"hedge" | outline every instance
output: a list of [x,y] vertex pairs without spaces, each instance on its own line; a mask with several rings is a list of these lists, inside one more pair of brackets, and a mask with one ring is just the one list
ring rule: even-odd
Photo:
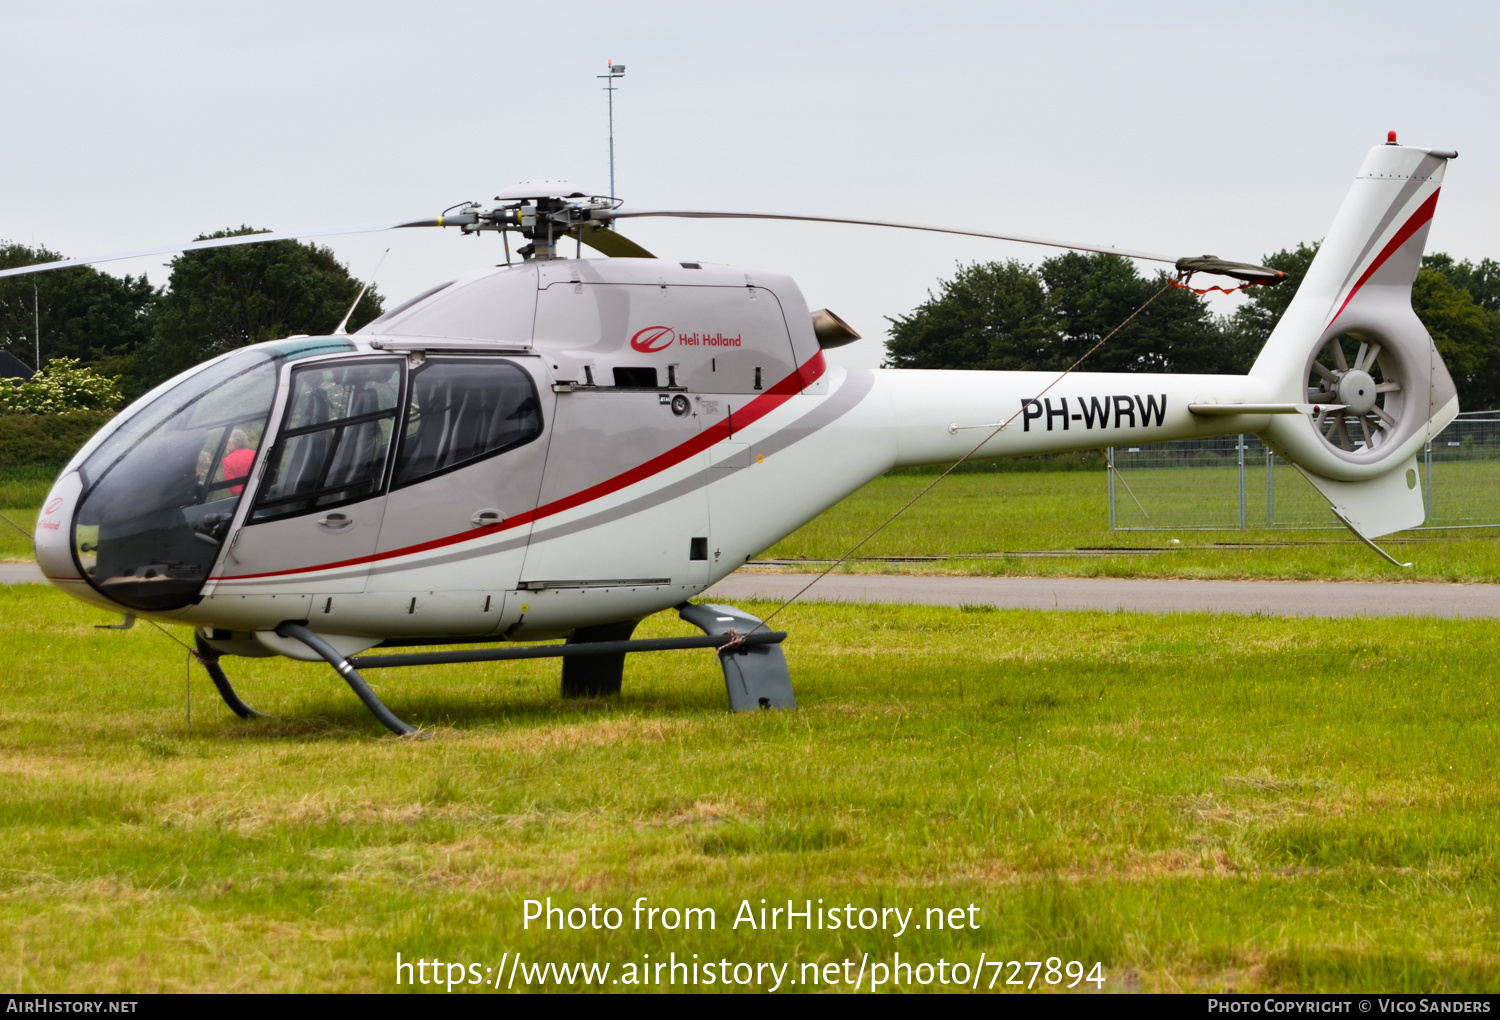
[[34,466],[60,469],[83,444],[114,415],[109,411],[76,411],[58,415],[0,414],[0,470],[26,466]]

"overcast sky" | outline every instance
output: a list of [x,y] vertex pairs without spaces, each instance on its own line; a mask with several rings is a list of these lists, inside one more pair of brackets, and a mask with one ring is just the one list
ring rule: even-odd
[[[462,199],[485,199],[518,180],[560,176],[602,193],[608,186],[605,97],[596,78],[610,58],[628,66],[615,106],[617,189],[630,205],[847,215],[995,229],[1180,254],[1213,254],[1244,260],[1323,235],[1365,151],[1393,128],[1410,144],[1457,148],[1429,245],[1465,258],[1500,257],[1500,69],[1496,6],[1478,3],[1012,4],[905,3],[374,3],[16,3],[0,0],[0,49],[7,85],[0,109],[0,237],[80,256],[171,242],[240,223],[279,230],[432,215]],[[633,221],[626,232],[662,257],[725,262],[793,274],[813,307],[830,306],[870,339],[839,351],[845,364],[878,364],[886,317],[909,311],[959,261],[1048,255],[1021,245],[832,226]],[[451,231],[412,231],[326,240],[360,277],[391,247],[377,286],[393,301],[501,257],[498,238],[461,238]],[[164,259],[105,266],[165,282]]]

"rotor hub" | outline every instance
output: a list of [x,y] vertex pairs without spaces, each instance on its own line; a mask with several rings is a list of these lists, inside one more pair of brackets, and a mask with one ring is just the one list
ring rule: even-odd
[[585,235],[614,220],[619,200],[603,196],[589,196],[567,182],[542,181],[524,183],[502,191],[495,199],[502,205],[487,208],[476,202],[468,202],[452,207],[431,225],[459,227],[464,234],[488,231],[516,231],[531,242],[517,251],[525,260],[548,260],[558,257],[558,244],[565,237],[579,238],[594,246]]
[[1374,338],[1353,336],[1332,338],[1322,343],[1309,362],[1308,401],[1317,407],[1313,424],[1327,444],[1347,456],[1361,457],[1381,450],[1394,436],[1401,423],[1403,405],[1401,380],[1393,373],[1399,370],[1400,362],[1387,361],[1383,342]]
[[1370,373],[1356,368],[1342,373],[1337,385],[1338,402],[1345,404],[1349,413],[1356,415],[1363,415],[1371,411],[1375,405],[1377,396],[1376,383]]

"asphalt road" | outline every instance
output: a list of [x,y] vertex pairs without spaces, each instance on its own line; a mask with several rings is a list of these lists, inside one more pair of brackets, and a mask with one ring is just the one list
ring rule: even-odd
[[7,584],[41,583],[45,580],[38,567],[33,563],[22,563],[0,562],[0,583]]
[[[1166,580],[1154,579],[953,577],[831,574],[816,583],[802,598],[806,600],[950,605],[987,604],[1002,608],[1130,610],[1141,612],[1204,612],[1304,616],[1368,616],[1500,617],[1500,585],[1467,585],[1436,583]],[[707,592],[707,597],[733,601],[757,596],[779,600],[789,597],[814,578],[814,574],[741,572],[724,579]]]
[[[818,581],[802,599],[813,601],[908,603],[944,605],[987,604],[1002,608],[1130,610],[1141,612],[1206,612],[1306,616],[1418,616],[1500,618],[1500,585],[1464,585],[1439,583],[1162,580],[1146,579],[955,577],[833,574]],[[707,597],[728,601],[759,597],[780,600],[789,597],[813,579],[814,574],[741,571],[725,579],[708,591]],[[40,571],[31,563],[0,563],[0,584],[42,583]]]

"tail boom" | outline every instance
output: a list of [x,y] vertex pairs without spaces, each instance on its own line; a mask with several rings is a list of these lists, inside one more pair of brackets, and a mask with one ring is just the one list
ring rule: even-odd
[[1071,373],[1059,380],[1057,373],[920,370],[877,370],[876,389],[890,404],[895,437],[895,467],[951,462],[967,454],[979,459],[1092,449],[1253,432],[1266,428],[1270,414],[1203,416],[1188,411],[1189,404],[1264,404],[1267,396],[1262,383],[1250,377],[1132,373]]

